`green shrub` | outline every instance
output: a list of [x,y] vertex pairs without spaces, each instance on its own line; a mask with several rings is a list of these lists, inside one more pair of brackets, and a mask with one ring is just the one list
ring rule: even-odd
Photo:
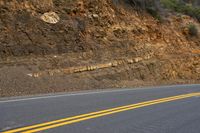
[[185,14],[197,19],[200,23],[200,7],[196,6],[193,5],[188,3],[183,0],[128,0],[128,4],[132,5],[134,8],[138,9],[145,10],[155,18],[159,20],[163,19],[162,18],[160,14],[166,13],[165,12],[165,8],[170,9],[173,11],[180,13]]
[[200,8],[198,7],[194,7],[193,5],[185,3],[185,2],[178,0],[161,0],[161,4],[165,7],[174,11],[185,14],[197,19],[199,22],[200,20]]
[[188,31],[190,36],[198,36],[198,30],[196,26],[197,25],[191,24],[188,26]]
[[158,4],[161,3],[157,0],[128,0],[129,4],[133,6],[134,8],[138,10],[138,9],[140,10],[144,10],[154,17],[155,18],[159,20],[161,20],[161,18],[159,8],[160,5]]
[[162,19],[159,13],[155,8],[151,7],[147,7],[146,10],[151,16],[160,21],[162,20]]

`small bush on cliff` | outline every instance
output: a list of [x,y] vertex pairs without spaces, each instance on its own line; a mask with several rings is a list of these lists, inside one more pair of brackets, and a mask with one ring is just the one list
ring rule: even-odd
[[190,36],[198,36],[198,30],[196,26],[197,25],[191,24],[188,26],[188,31]]
[[150,6],[146,8],[146,11],[152,16],[156,19],[160,21],[162,20],[160,13],[156,10],[157,9],[152,6]]
[[158,0],[128,0],[131,5],[136,9],[143,10],[145,10],[155,18],[159,20],[161,20],[161,16],[160,13],[162,8],[160,6],[160,1]]

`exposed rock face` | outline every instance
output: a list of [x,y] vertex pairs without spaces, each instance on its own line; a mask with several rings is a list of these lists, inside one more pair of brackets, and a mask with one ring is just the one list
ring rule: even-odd
[[[0,57],[3,58],[11,56],[43,55],[54,54],[59,54],[71,52],[81,52],[91,50],[104,49],[108,49],[115,46],[121,42],[134,43],[150,44],[151,47],[163,47],[165,53],[170,50],[176,52],[175,46],[180,48],[177,50],[192,48],[200,44],[198,39],[188,40],[185,35],[184,28],[189,22],[196,23],[197,27],[200,25],[190,18],[178,17],[171,17],[168,23],[160,24],[150,16],[144,13],[140,14],[134,11],[129,11],[127,5],[123,5],[123,1],[115,2],[111,0],[102,1],[96,0],[90,1],[80,0],[67,2],[63,0],[56,1],[46,0],[42,1],[38,0],[13,0],[9,1],[5,0],[0,0]],[[50,23],[56,24],[54,26]],[[42,22],[40,18],[42,18]]]
[[[79,89],[119,87],[135,85],[132,81],[144,83],[149,82],[159,83],[163,82],[179,80],[193,80],[198,83],[200,79],[199,69],[200,70],[199,52],[192,53],[191,51],[197,51],[200,47],[200,42],[199,38],[188,37],[187,25],[193,23],[200,29],[200,24],[188,16],[180,15],[172,15],[168,17],[164,23],[160,23],[148,14],[144,12],[137,12],[121,0],[31,0],[0,0],[0,80],[0,87],[0,95],[10,95],[6,89],[10,85],[10,92],[17,92],[11,94],[25,94],[29,91],[33,93],[46,92],[55,92],[69,90],[66,88],[72,88]],[[32,77],[27,77],[28,73],[43,73],[45,82],[41,83],[40,79],[32,79]],[[7,64],[10,66],[19,66],[19,68],[1,68]],[[21,85],[12,85],[7,81],[14,80]],[[99,67],[103,64],[109,63],[108,67]],[[29,87],[33,81],[36,86]],[[56,77],[48,78],[55,73]],[[32,88],[41,88],[36,91]],[[57,88],[57,91],[51,88]],[[124,59],[127,63],[123,63]],[[23,75],[17,74],[22,73]]]
[[0,5],[3,9],[4,6],[4,8],[8,8],[9,6],[9,10],[23,10],[32,11],[30,10],[34,11],[41,12],[46,12],[52,9],[53,7],[53,1],[51,0],[27,0],[29,1],[25,0],[0,0]]
[[[84,23],[78,18],[69,18],[67,14],[63,14],[58,11],[60,15],[61,14],[63,21],[55,25],[49,24],[45,22],[40,19],[41,13],[45,13],[46,11],[53,10],[52,8],[53,6],[52,1],[47,0],[43,1],[35,0],[28,1],[14,0],[9,1],[5,0],[1,0],[0,11],[0,57],[3,58],[11,56],[16,56],[39,55],[45,55],[57,53],[63,53],[70,52],[79,51],[83,50],[83,43],[84,39],[81,40],[81,37],[79,33],[80,28],[84,29]],[[54,18],[53,21],[56,22],[59,20],[58,16],[54,14]],[[51,19],[52,22],[52,16]],[[50,21],[50,19],[47,20]]]

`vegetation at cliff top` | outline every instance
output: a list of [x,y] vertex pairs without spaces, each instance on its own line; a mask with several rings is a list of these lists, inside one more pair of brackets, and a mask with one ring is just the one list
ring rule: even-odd
[[197,19],[199,22],[200,20],[200,8],[197,2],[197,4],[191,2],[189,3],[185,1],[181,0],[161,0],[161,4],[163,4],[163,6],[174,11],[185,14]]
[[140,7],[140,9],[144,9],[145,10],[149,13],[154,17],[160,20],[162,15],[160,15],[168,12],[166,11],[170,11],[169,10],[184,14],[185,14],[197,19],[199,22],[200,20],[200,1],[196,0],[129,0],[129,4],[130,3],[135,7]]

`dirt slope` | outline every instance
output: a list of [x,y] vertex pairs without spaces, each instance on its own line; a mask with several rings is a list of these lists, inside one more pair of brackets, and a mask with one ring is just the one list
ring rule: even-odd
[[193,23],[200,29],[200,24],[188,16],[171,14],[161,23],[145,12],[137,12],[129,5],[122,0],[77,0],[73,1],[69,0],[44,0],[39,5],[37,0],[32,0],[28,1],[24,0],[0,0],[0,96],[7,96],[32,94],[52,92],[59,92],[73,90],[93,89],[117,87],[128,87],[146,85],[168,84],[181,83],[200,83],[200,39],[197,37],[190,37],[187,28],[188,24]]

